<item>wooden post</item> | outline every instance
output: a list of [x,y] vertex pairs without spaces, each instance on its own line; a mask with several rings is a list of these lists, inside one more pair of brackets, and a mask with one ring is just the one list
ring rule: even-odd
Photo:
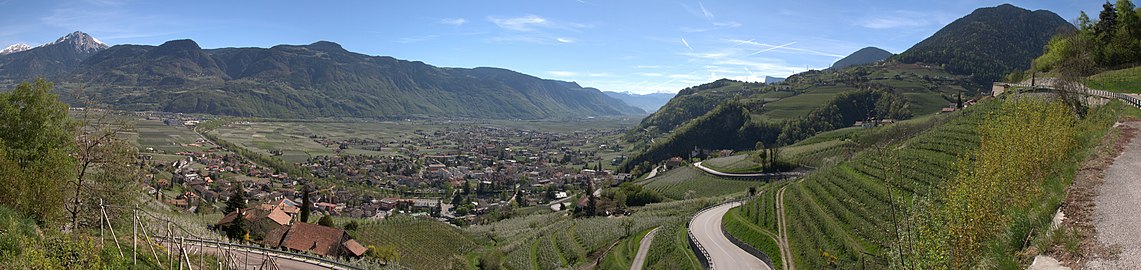
[[112,226],[110,223],[109,218],[105,210],[102,199],[100,199],[100,210],[102,214],[102,217],[111,233],[114,241],[116,245],[118,251],[121,257],[125,256],[121,249],[119,242]]
[[137,235],[138,231],[138,203],[133,210],[133,214],[132,223],[133,227],[132,240],[132,265],[137,267],[137,239],[138,239]]

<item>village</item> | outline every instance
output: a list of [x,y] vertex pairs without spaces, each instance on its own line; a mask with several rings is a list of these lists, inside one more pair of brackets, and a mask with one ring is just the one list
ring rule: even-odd
[[[257,164],[203,136],[185,147],[197,150],[168,153],[148,148],[148,153],[178,158],[170,163],[152,159],[144,153],[153,173],[148,175],[148,192],[161,201],[190,213],[207,214],[221,212],[226,215],[212,227],[221,232],[233,224],[241,212],[251,240],[263,245],[337,256],[359,256],[363,249],[336,226],[324,228],[298,221],[304,194],[301,190],[308,189],[313,215],[355,219],[383,219],[392,215],[424,216],[459,226],[491,223],[511,216],[515,209],[530,207],[547,211],[568,211],[585,202],[587,190],[608,185],[616,185],[631,178],[628,174],[616,174],[610,168],[623,160],[617,138],[625,129],[602,130],[594,129],[564,133],[542,132],[517,128],[455,125],[430,132],[418,131],[408,138],[361,138],[345,140],[332,140],[315,133],[310,139],[342,154],[315,156],[295,165],[312,174],[311,178],[288,174],[277,169]],[[302,236],[327,229],[325,251],[315,252],[310,249],[289,246],[291,237],[322,238],[318,236]],[[168,115],[162,122],[172,128],[191,129],[207,119],[175,118]],[[394,149],[395,155],[351,155],[339,151],[352,148],[371,149]],[[237,211],[225,212],[226,202],[239,193],[248,207]]]

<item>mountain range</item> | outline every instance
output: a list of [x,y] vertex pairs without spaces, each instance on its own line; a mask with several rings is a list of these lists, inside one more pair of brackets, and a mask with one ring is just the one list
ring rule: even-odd
[[342,117],[457,117],[511,119],[529,119],[644,114],[644,110],[628,105],[593,88],[584,87],[572,82],[548,80],[500,68],[440,68],[420,62],[350,52],[333,42],[321,41],[306,45],[280,45],[269,48],[232,48],[204,49],[192,40],[172,40],[158,46],[140,45],[118,45],[109,47],[83,32],[75,32],[43,46],[0,56],[0,81],[12,82],[46,76],[64,91],[81,91],[119,109],[283,118]]
[[628,92],[620,92],[604,91],[605,94],[609,96],[623,101],[628,104],[642,109],[648,112],[652,112],[657,110],[676,95],[673,93],[661,93],[639,94]]

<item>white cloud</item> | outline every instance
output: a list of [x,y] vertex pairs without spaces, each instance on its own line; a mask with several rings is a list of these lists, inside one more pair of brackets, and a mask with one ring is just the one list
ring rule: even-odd
[[574,77],[580,75],[576,72],[566,71],[548,71],[547,73],[553,76],[558,77]]
[[684,46],[688,48],[691,52],[694,51],[694,50],[684,38],[681,38],[681,41]]
[[556,41],[563,43],[574,43],[575,41],[573,39],[560,37],[561,38],[556,38]]
[[639,72],[641,73],[636,73],[636,75],[648,77],[661,77],[665,75],[661,73],[647,72]]
[[941,25],[948,23],[953,20],[954,16],[942,13],[930,13],[900,10],[882,13],[860,19],[856,23],[857,26],[873,29],[883,29],[912,28]]
[[467,21],[467,20],[463,18],[444,18],[446,19],[442,19],[439,21],[441,24],[445,24],[455,26],[460,26],[468,22]]
[[548,20],[542,17],[534,15],[527,15],[525,16],[512,18],[488,17],[489,20],[498,26],[505,29],[516,31],[522,31],[527,32],[536,30],[536,27],[545,26],[550,24]]

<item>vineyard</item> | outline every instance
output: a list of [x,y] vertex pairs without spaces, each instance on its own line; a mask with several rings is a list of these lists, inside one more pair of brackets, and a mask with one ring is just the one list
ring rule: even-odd
[[668,171],[642,183],[647,188],[658,192],[667,198],[678,200],[721,196],[747,192],[750,187],[759,187],[768,183],[760,180],[742,180],[726,179],[710,175],[699,171],[691,167],[682,167]]
[[[714,202],[710,200],[699,199],[659,203],[633,209],[630,217],[597,217],[581,219],[573,219],[560,213],[539,214],[512,218],[491,224],[472,226],[464,230],[474,236],[494,240],[497,248],[506,254],[505,266],[511,269],[545,269],[568,268],[594,263],[595,259],[627,255],[619,254],[615,255],[615,250],[611,249],[611,254],[602,254],[614,244],[617,250],[625,241],[634,251],[627,254],[632,259],[639,243],[630,240],[654,227],[682,225],[681,234],[685,235],[684,225],[693,213],[699,209]],[[660,230],[654,245],[658,250],[650,249],[651,254],[658,253],[678,254],[666,247],[656,247],[659,242],[668,243],[672,241]],[[688,253],[688,242],[683,238],[677,247]],[[623,265],[628,269],[629,261],[618,264],[603,262],[612,265]]]
[[630,269],[630,268],[640,246],[640,241],[653,229],[641,231],[633,237],[627,238],[618,242],[605,257],[598,268],[601,269],[611,269],[615,270]]
[[[797,154],[847,150],[827,150],[865,145],[849,160],[821,168],[797,182],[789,184],[785,197],[790,245],[797,267],[807,269],[836,268],[889,268],[900,264],[901,253],[906,255],[909,262],[937,258],[936,262],[951,263],[947,250],[957,247],[954,254],[998,252],[1007,257],[1018,249],[1026,235],[1053,210],[1047,205],[1058,200],[1052,194],[1064,191],[1064,173],[1074,171],[1072,164],[1055,168],[1068,148],[1064,143],[1047,142],[1047,138],[1057,138],[1105,128],[1106,110],[1092,110],[1088,121],[1068,124],[1054,111],[1041,112],[1027,102],[995,101],[985,102],[959,112],[926,120],[910,127],[864,134],[853,143],[835,143],[851,137],[852,131],[839,131],[848,134],[810,141],[804,145],[822,144]],[[776,231],[774,192],[765,192],[726,216],[728,230],[737,237],[751,240],[759,249],[772,244],[761,236]],[[1000,203],[986,209],[971,209],[965,212],[953,207],[935,207],[931,205],[996,193],[989,201],[1011,201],[1007,205]],[[1014,152],[981,154],[967,161],[962,156],[980,151],[980,129],[987,130],[992,138],[1007,138],[1016,128],[1020,132],[1016,140],[1003,140],[1005,147],[993,146],[987,149],[1004,149]],[[978,240],[970,242],[931,239],[930,231],[945,231],[949,229],[933,225],[947,223],[957,231],[971,230]],[[1010,197],[1010,192],[1002,192],[1010,179],[1050,179],[1037,182],[1018,182],[1018,194],[1040,198],[1041,202],[1029,203],[1023,200],[995,199]],[[998,174],[1007,175],[992,189],[975,188],[980,175]],[[948,217],[987,214],[988,218],[970,220],[993,220],[993,225],[980,226],[978,222],[956,222]],[[904,251],[897,239],[907,235],[924,240]],[[996,167],[969,167],[974,160],[1003,165]],[[971,265],[981,259],[974,257],[957,259],[956,265]],[[916,208],[941,209],[937,218]],[[1001,120],[1013,113],[1030,120]],[[998,261],[1003,266],[1018,266],[1017,260]],[[1082,142],[1091,140],[1088,134],[1077,137]],[[1031,149],[1060,147],[1046,152]],[[1018,123],[1034,122],[1024,128]],[[1043,196],[1038,190],[1053,192]],[[958,183],[948,188],[951,179]],[[1040,147],[1039,142],[1052,147]]]
[[444,223],[429,219],[397,215],[378,221],[366,221],[360,224],[359,229],[346,231],[356,239],[362,243],[379,247],[394,246],[399,253],[399,264],[416,269],[443,269],[451,267],[458,258],[478,247],[478,243],[458,229]]
[[[962,115],[946,124],[933,128],[927,132],[884,149],[869,149],[857,155],[849,161],[821,169],[788,188],[785,199],[789,221],[790,243],[798,268],[813,269],[832,267],[855,268],[868,264],[885,266],[887,262],[867,254],[884,254],[894,239],[891,235],[893,206],[898,207],[914,195],[928,193],[932,187],[941,183],[944,177],[954,172],[954,162],[959,152],[977,147],[978,141],[975,129],[985,111],[993,110],[993,106],[980,106],[968,110]],[[771,205],[775,198],[761,196],[754,204],[762,205],[762,210],[743,215],[761,228],[775,229],[775,220]],[[883,175],[899,175],[885,179]],[[884,170],[896,170],[889,174]]]

